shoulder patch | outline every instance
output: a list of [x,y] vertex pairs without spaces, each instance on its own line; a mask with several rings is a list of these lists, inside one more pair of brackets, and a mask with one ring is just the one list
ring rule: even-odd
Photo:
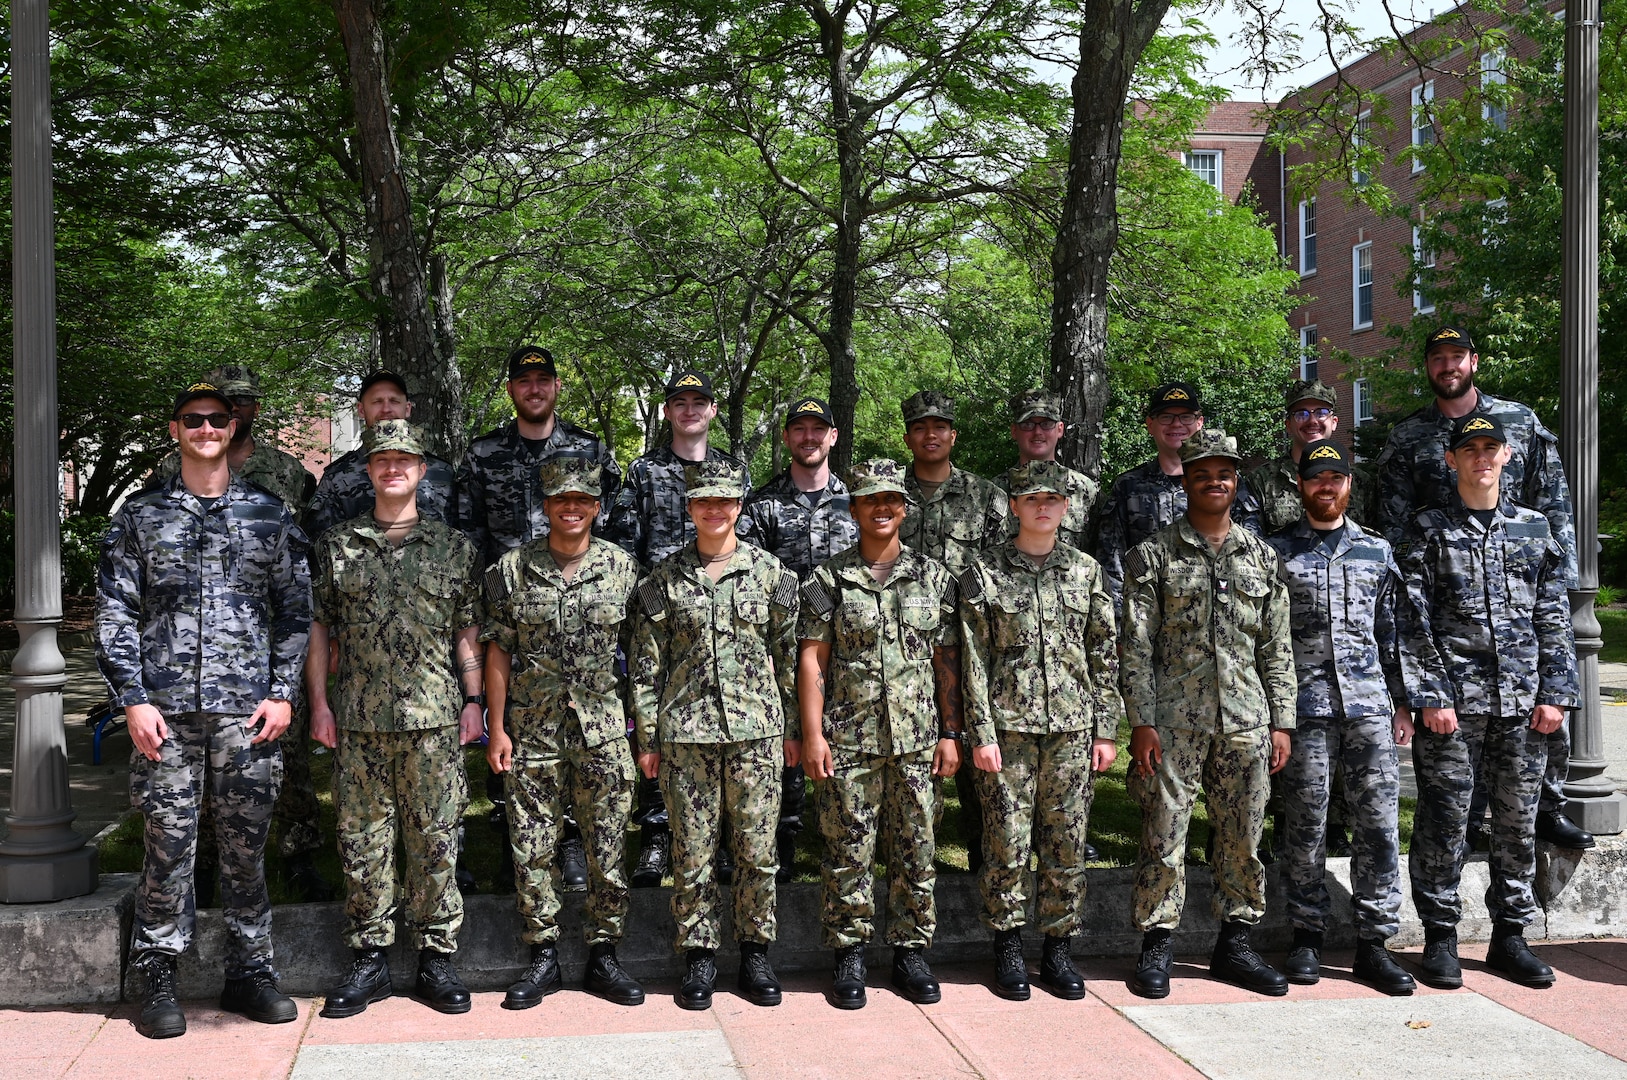
[[800,590],[804,605],[820,620],[827,620],[835,608],[830,590],[816,575],[801,584]]
[[787,570],[782,570],[777,584],[771,598],[771,602],[780,608],[789,610],[795,608],[797,603],[798,580],[795,574]]
[[983,599],[982,579],[976,567],[969,567],[961,572],[959,579],[960,595],[972,604],[980,603]]
[[1138,546],[1127,551],[1123,558],[1124,575],[1128,579],[1140,579],[1147,575],[1148,568],[1145,558]]
[[653,620],[659,620],[664,618],[666,610],[666,600],[664,590],[651,579],[647,578],[637,586],[637,593],[641,607],[647,617]]
[[500,604],[507,600],[509,591],[506,581],[503,576],[499,565],[493,564],[485,573],[485,589],[489,603]]

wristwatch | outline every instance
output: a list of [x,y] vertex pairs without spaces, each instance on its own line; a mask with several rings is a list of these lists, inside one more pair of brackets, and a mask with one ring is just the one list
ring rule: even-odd
[[964,744],[967,736],[965,730],[954,731],[947,729],[940,729],[939,736],[939,740],[952,740],[958,743]]
[[487,699],[486,694],[482,693],[477,695],[471,695],[465,694],[463,700],[464,704],[475,704],[485,708],[487,705]]

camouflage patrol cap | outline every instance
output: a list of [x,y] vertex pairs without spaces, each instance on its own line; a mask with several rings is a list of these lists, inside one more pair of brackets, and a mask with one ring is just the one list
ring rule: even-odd
[[1426,338],[1423,351],[1426,359],[1433,348],[1444,345],[1464,348],[1473,353],[1477,350],[1472,336],[1466,328],[1448,325],[1443,325],[1435,330]]
[[850,497],[854,498],[887,492],[906,493],[904,468],[895,461],[887,458],[874,458],[851,466],[846,479]]
[[1063,419],[1063,404],[1060,396],[1043,389],[1032,389],[1019,393],[1010,399],[1011,421],[1014,425],[1036,417],[1057,420]]
[[519,379],[532,372],[540,372],[546,376],[553,377],[558,376],[554,359],[550,351],[540,346],[524,345],[512,351],[507,362],[508,381]]
[[686,497],[690,499],[707,498],[722,498],[741,499],[744,495],[744,480],[741,468],[729,461],[714,459],[685,466]]
[[1284,392],[1284,408],[1291,411],[1298,402],[1308,400],[1321,402],[1331,407],[1337,407],[1338,402],[1337,391],[1318,380],[1300,380],[1291,383]]
[[1036,460],[1014,466],[1007,473],[1009,496],[1013,498],[1034,493],[1049,492],[1068,497],[1068,470],[1057,462]]
[[1483,412],[1472,412],[1454,421],[1448,443],[1448,449],[1454,451],[1473,439],[1484,437],[1506,444],[1508,440],[1504,427],[1496,417]]
[[425,456],[424,442],[421,430],[402,419],[383,420],[363,432],[362,442],[364,451],[368,456],[385,451],[398,451],[421,457]]
[[194,400],[209,398],[221,402],[230,412],[231,404],[229,397],[224,390],[212,382],[200,381],[190,384],[177,395],[172,412],[172,418],[179,415],[182,408]]
[[230,397],[261,397],[260,384],[257,374],[245,365],[228,364],[216,367],[206,374],[205,380],[218,386]]
[[1195,385],[1187,382],[1175,381],[1156,386],[1150,393],[1144,415],[1150,417],[1167,409],[1177,409],[1202,414],[1203,408],[1200,393]]
[[580,493],[599,498],[602,493],[602,469],[597,463],[583,458],[559,456],[543,462],[540,467],[540,479],[545,498],[568,493]]
[[1185,441],[1180,448],[1180,458],[1183,464],[1207,458],[1221,457],[1241,462],[1242,458],[1238,451],[1235,438],[1228,436],[1221,428],[1207,428],[1197,432]]
[[952,426],[955,421],[955,401],[950,395],[938,391],[922,390],[912,395],[901,403],[901,411],[905,426],[919,420],[932,417],[946,419]]
[[1304,447],[1298,465],[1298,477],[1303,480],[1323,472],[1336,472],[1346,475],[1352,474],[1352,465],[1348,453],[1338,441],[1325,439],[1311,442]]

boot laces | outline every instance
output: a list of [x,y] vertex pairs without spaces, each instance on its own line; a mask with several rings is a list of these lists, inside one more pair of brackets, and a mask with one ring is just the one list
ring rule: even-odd
[[837,957],[835,975],[837,979],[862,980],[864,976],[864,970],[862,947],[851,947],[840,950]]

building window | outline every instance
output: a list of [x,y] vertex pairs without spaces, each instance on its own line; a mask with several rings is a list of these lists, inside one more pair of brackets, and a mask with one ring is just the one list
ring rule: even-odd
[[[1414,147],[1424,147],[1434,144],[1435,136],[1432,117],[1432,104],[1434,92],[1434,81],[1430,80],[1412,88],[1411,97],[1412,135],[1411,142]],[[1425,167],[1422,158],[1415,155],[1413,159],[1413,172],[1421,172]]]
[[1482,106],[1483,120],[1499,129],[1506,129],[1508,120],[1507,106],[1500,96],[1503,92],[1500,88],[1506,85],[1507,79],[1505,70],[1506,52],[1500,49],[1482,54],[1480,58],[1480,84],[1483,95]]
[[1372,398],[1369,392],[1366,379],[1357,379],[1352,382],[1353,398],[1353,416],[1357,425],[1368,423],[1374,419]]
[[[1359,163],[1362,155],[1368,145],[1371,116],[1371,111],[1363,111],[1357,115],[1351,136],[1351,147],[1352,159]],[[1351,177],[1353,185],[1360,186],[1367,184],[1371,176],[1357,164],[1352,169]]]
[[1433,313],[1436,305],[1426,291],[1426,271],[1435,268],[1435,254],[1424,242],[1420,226],[1414,225],[1412,229],[1413,256],[1415,268],[1413,296],[1414,313],[1423,314]]
[[1315,381],[1318,377],[1319,360],[1318,347],[1318,328],[1314,324],[1300,328],[1300,378],[1306,381]]
[[1314,197],[1299,204],[1300,227],[1300,274],[1305,277],[1316,273],[1317,259],[1316,201]]
[[1222,173],[1221,166],[1222,152],[1217,150],[1195,150],[1185,153],[1185,166],[1206,183],[1218,190],[1222,188]]
[[1370,328],[1373,324],[1373,270],[1371,241],[1352,247],[1353,329],[1360,330]]

